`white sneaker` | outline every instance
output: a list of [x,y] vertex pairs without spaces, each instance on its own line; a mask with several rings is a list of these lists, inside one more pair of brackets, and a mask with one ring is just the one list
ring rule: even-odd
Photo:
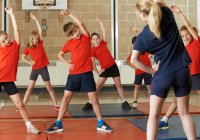
[[133,103],[132,106],[135,110],[138,106],[138,103]]
[[39,131],[35,126],[34,128],[34,125],[29,126],[31,127],[27,127],[27,132],[33,134],[39,134],[40,133],[40,129]]

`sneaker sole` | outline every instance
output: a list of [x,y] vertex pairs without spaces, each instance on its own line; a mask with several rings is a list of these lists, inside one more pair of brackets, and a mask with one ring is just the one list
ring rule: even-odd
[[158,129],[162,129],[161,130],[169,129],[168,125],[167,127],[162,127]]
[[44,131],[47,133],[54,133],[63,132],[65,130],[61,129],[57,129],[59,130],[51,131]]
[[27,133],[34,134],[40,134],[41,132],[40,131],[36,133],[29,132]]
[[97,128],[97,131],[109,132],[113,132],[115,130],[106,130],[99,128]]

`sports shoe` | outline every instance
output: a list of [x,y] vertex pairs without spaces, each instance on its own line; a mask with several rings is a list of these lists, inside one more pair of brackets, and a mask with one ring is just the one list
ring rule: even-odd
[[169,128],[168,123],[169,122],[160,121],[159,124],[159,129],[168,129]]
[[136,103],[135,101],[132,105],[133,108],[136,109],[137,109],[138,105],[137,101]]
[[47,129],[46,130],[45,132],[48,133],[63,132],[64,130],[62,126],[60,127],[55,124],[57,123],[55,123],[53,124]]
[[122,109],[127,110],[127,109],[131,109],[131,107],[127,101],[126,101],[122,103]]
[[81,109],[84,111],[89,111],[93,110],[93,107],[91,103],[87,102],[83,108]]
[[33,126],[35,125],[30,125],[32,126],[27,127],[27,132],[33,134],[39,134],[40,133],[40,129],[39,131],[36,127]]
[[54,110],[59,111],[60,109],[61,108],[57,105],[54,105]]
[[113,132],[114,131],[113,128],[112,128],[109,126],[104,122],[100,127],[98,125],[97,130],[100,131],[109,132]]

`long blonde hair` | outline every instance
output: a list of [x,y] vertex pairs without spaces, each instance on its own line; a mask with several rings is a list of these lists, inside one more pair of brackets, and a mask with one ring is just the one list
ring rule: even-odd
[[32,40],[32,36],[38,36],[38,40],[39,39],[39,35],[37,31],[31,31],[30,35],[29,36],[29,40],[27,46],[28,47],[33,48]]
[[159,5],[157,4],[159,3],[157,3],[152,0],[139,0],[136,5],[136,9],[140,12],[142,12],[148,16],[147,21],[151,32],[155,34],[154,35],[158,38],[161,38],[161,26],[160,28],[161,24],[162,16],[162,12]]

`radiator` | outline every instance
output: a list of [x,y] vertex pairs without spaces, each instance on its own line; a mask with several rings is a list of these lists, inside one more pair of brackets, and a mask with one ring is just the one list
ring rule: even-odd
[[[62,86],[66,84],[68,73],[66,66],[61,62],[60,61],[52,60],[48,66],[48,72],[49,70],[51,84],[55,86]],[[116,60],[116,63],[118,66],[120,73],[121,80],[122,84],[133,84],[134,80],[134,70],[127,65],[125,60]],[[16,85],[19,86],[28,86],[31,69],[32,69],[31,66],[24,62],[20,61],[18,67],[17,80]],[[37,86],[41,86],[45,84],[44,83],[41,77],[42,76],[39,76],[36,83]],[[114,84],[114,82],[112,78],[108,78],[105,84]],[[97,83],[98,77],[98,76],[94,71],[94,78]],[[97,62],[96,61],[97,68],[100,69],[99,63]]]

